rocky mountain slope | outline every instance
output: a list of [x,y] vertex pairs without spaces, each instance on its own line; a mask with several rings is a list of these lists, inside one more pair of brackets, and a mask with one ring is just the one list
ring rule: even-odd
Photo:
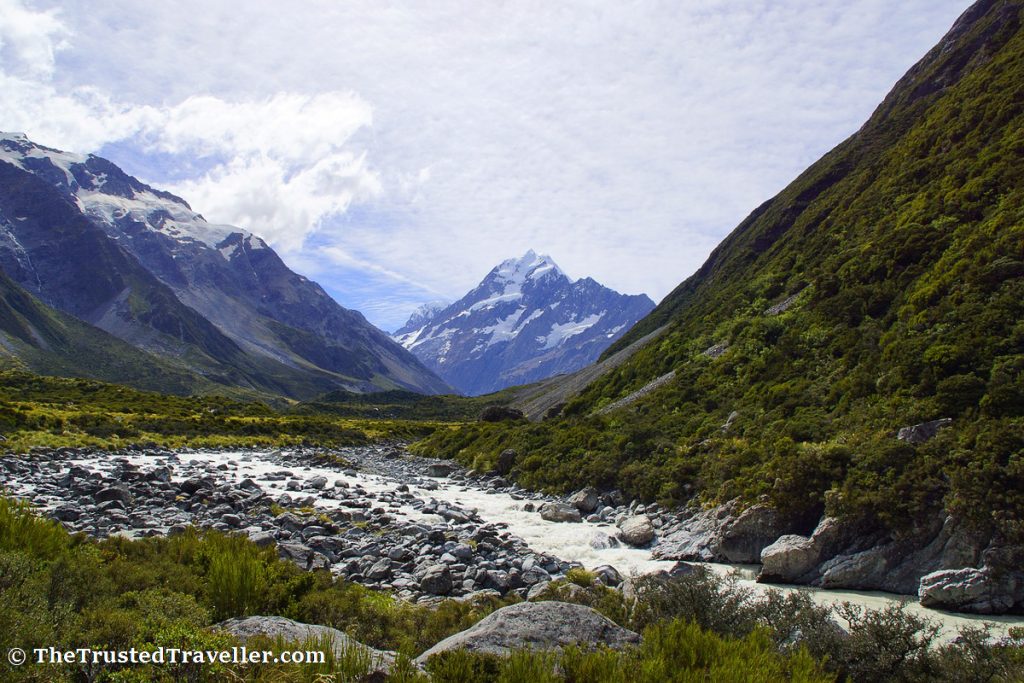
[[212,382],[143,351],[95,327],[45,305],[0,272],[0,368],[26,370],[39,374],[69,376],[88,376],[147,389],[179,394],[190,394],[209,391],[216,387]]
[[621,295],[588,278],[571,281],[549,257],[529,251],[520,258],[506,260],[492,270],[479,285],[454,304],[422,306],[393,337],[449,383],[467,395],[479,395],[573,371],[592,363],[605,349],[655,306],[646,295]]
[[338,388],[355,391],[403,388],[432,394],[450,389],[412,356],[355,312],[340,307],[315,283],[292,272],[261,239],[241,229],[209,224],[178,197],[143,184],[103,158],[66,153],[40,146],[15,133],[0,135],[0,265],[12,280],[46,304],[93,325],[188,372],[197,373],[216,383],[301,398]]
[[[605,354],[607,360],[628,349],[629,357],[582,381],[558,417],[540,424],[483,425],[436,437],[422,448],[453,455],[484,467],[508,447],[521,453],[512,475],[527,485],[570,489],[589,483],[675,504],[727,504],[712,519],[681,531],[672,557],[700,557],[711,539],[737,527],[747,561],[768,551],[774,576],[822,585],[901,590],[918,585],[931,604],[981,611],[1024,610],[1020,559],[1024,553],[1024,212],[1024,45],[1022,2],[980,0],[964,14],[942,41],[901,79],[864,126],[745,219],[699,269]],[[752,504],[768,510],[737,521]]]

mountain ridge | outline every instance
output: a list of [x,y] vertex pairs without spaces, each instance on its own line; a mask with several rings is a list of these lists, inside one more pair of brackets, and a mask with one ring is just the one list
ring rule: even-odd
[[339,306],[319,285],[291,271],[262,239],[243,229],[210,224],[181,198],[145,185],[102,157],[63,152],[34,144],[21,134],[0,134],[0,170],[5,178],[0,195],[0,266],[20,285],[45,302],[191,371],[211,376],[218,382],[302,399],[336,389],[360,392],[397,389],[443,394],[451,389],[385,334],[368,323],[362,315]]

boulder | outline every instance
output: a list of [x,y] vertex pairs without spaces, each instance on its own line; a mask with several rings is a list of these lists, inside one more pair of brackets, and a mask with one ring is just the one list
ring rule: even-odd
[[450,571],[447,565],[441,564],[429,566],[420,581],[420,589],[424,592],[433,595],[446,595],[453,589],[453,583]]
[[503,476],[509,474],[512,470],[518,457],[517,451],[513,449],[505,449],[498,456],[496,467],[496,471]]
[[812,571],[817,564],[819,553],[811,538],[798,535],[789,534],[781,537],[769,546],[762,550],[761,557],[762,566],[758,577],[758,581],[783,582],[794,582],[800,577]]
[[391,561],[387,558],[382,558],[374,563],[368,570],[366,573],[367,578],[371,580],[385,580],[391,576]]
[[592,535],[589,544],[592,549],[600,550],[619,547],[620,545],[619,540],[603,532],[599,531],[595,531]]
[[492,405],[483,409],[479,416],[479,420],[485,422],[496,422],[516,420],[521,420],[525,419],[524,413],[520,410],[497,405]]
[[216,627],[244,641],[255,636],[263,636],[273,639],[280,638],[301,647],[305,643],[315,640],[319,644],[323,642],[330,642],[335,657],[339,659],[354,648],[363,652],[368,656],[370,663],[370,673],[389,674],[397,657],[396,652],[377,650],[357,641],[341,631],[327,626],[308,624],[277,616],[252,616],[244,618],[234,618],[218,623]]
[[860,552],[838,556],[827,562],[821,568],[822,573],[819,585],[825,588],[879,589],[879,577],[883,577],[893,569],[889,558],[892,553],[892,544],[873,547]]
[[601,583],[607,586],[614,587],[620,585],[623,580],[621,573],[614,567],[610,565],[602,565],[594,569],[593,572]]
[[237,527],[241,526],[242,521],[240,516],[236,514],[230,513],[221,515],[221,522],[231,527]]
[[310,488],[320,490],[324,489],[326,487],[327,481],[326,477],[322,476],[315,476],[308,480],[307,485]]
[[427,466],[427,475],[431,477],[446,477],[450,475],[453,470],[451,465],[444,463],[434,463]]
[[733,563],[755,563],[759,561],[763,549],[772,543],[784,533],[783,527],[775,510],[765,505],[755,505],[745,509],[735,518],[723,525],[718,542],[718,551],[726,561]]
[[1024,588],[1024,576],[1017,573],[995,573],[989,567],[979,568],[967,568],[936,571],[922,577],[918,593],[921,605],[927,607],[980,614],[1001,614],[1010,611],[1021,599]]
[[542,519],[554,522],[581,522],[582,518],[578,510],[566,504],[550,502],[543,504],[540,508],[539,513]]
[[713,345],[704,350],[702,354],[711,358],[717,358],[723,355],[729,348],[728,343],[722,342]]
[[825,517],[820,522],[810,537],[791,534],[781,536],[773,543],[762,550],[760,558],[762,565],[757,581],[792,583],[815,572],[818,565],[822,560],[831,558],[836,549],[840,533],[839,523],[835,518]]
[[654,527],[650,519],[647,515],[637,515],[626,519],[620,524],[619,537],[624,543],[636,547],[643,546],[649,543],[654,537]]
[[737,499],[716,507],[695,511],[669,532],[663,534],[653,552],[654,559],[739,563],[756,563],[760,561],[761,551],[790,530],[774,511],[765,505],[755,505],[742,510],[742,502]]
[[526,648],[542,650],[556,650],[572,645],[587,647],[605,646],[619,649],[640,643],[640,636],[636,633],[620,627],[591,608],[567,603],[551,601],[547,602],[525,602],[499,609],[469,629],[444,639],[419,656],[415,661],[422,666],[431,657],[440,653],[463,649],[474,652],[503,656],[507,656],[512,650]]
[[77,521],[82,516],[79,510],[76,506],[70,505],[62,505],[53,510],[51,514],[52,517],[60,521],[69,522]]
[[184,480],[177,486],[182,492],[190,495],[202,488],[213,489],[213,480],[209,478],[198,478],[194,477]]
[[277,544],[278,556],[282,559],[293,562],[301,568],[305,569],[309,567],[313,550],[307,546],[299,543],[281,543]]
[[577,509],[582,513],[588,514],[593,512],[597,508],[600,501],[600,492],[596,489],[592,487],[586,487],[573,494],[567,499],[567,503]]
[[130,504],[132,497],[127,487],[121,486],[114,486],[98,490],[93,497],[95,502],[99,503],[111,501],[117,501],[126,505]]
[[952,418],[943,418],[936,420],[927,422],[901,428],[897,434],[897,439],[913,444],[918,444],[923,443],[935,437],[940,429],[950,425],[952,422]]
[[259,547],[266,547],[275,544],[276,540],[273,533],[268,531],[261,530],[249,533],[249,540]]

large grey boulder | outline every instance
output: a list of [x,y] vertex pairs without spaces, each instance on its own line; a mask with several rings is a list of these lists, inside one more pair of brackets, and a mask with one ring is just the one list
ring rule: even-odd
[[416,663],[422,665],[432,656],[445,652],[462,649],[480,653],[507,656],[512,650],[526,648],[541,650],[559,649],[572,645],[595,646],[603,645],[618,649],[640,643],[640,635],[617,625],[591,608],[567,603],[550,601],[546,602],[525,602],[499,609],[469,629],[442,640],[417,658]]
[[338,629],[320,625],[312,625],[277,616],[253,616],[244,618],[234,618],[218,623],[216,627],[231,634],[244,641],[259,635],[274,638],[280,637],[285,640],[300,646],[314,639],[319,643],[323,640],[328,640],[331,644],[335,658],[339,658],[353,649],[361,650],[369,656],[371,662],[370,673],[379,672],[383,674],[389,673],[397,657],[396,652],[377,650],[358,642]]
[[891,560],[894,549],[893,544],[889,544],[870,548],[860,552],[838,556],[827,562],[821,567],[821,577],[818,584],[825,588],[849,588],[867,590],[879,588],[877,578],[891,572],[894,564]]
[[781,582],[794,582],[800,577],[814,570],[818,560],[819,553],[811,537],[789,534],[781,537],[769,546],[762,550],[761,557],[762,566],[758,577],[758,581]]
[[1018,572],[995,572],[990,567],[976,568],[969,567],[958,569],[932,572],[921,578],[918,595],[922,605],[928,607],[980,614],[1002,614],[1009,611],[1024,598],[1024,575]]
[[119,485],[102,489],[95,493],[92,499],[97,503],[112,501],[118,501],[126,505],[131,503],[132,497],[127,487]]
[[517,451],[513,449],[505,449],[499,454],[495,468],[498,473],[503,476],[508,475],[512,470],[518,457]]
[[618,539],[611,537],[605,533],[600,531],[595,531],[591,536],[589,543],[590,547],[599,550],[619,547],[620,545]]
[[592,487],[586,487],[573,494],[567,499],[567,503],[577,509],[582,513],[587,514],[592,513],[597,507],[600,501],[600,492],[596,489]]
[[427,475],[431,477],[448,477],[453,470],[451,465],[444,463],[429,464],[427,470]]
[[449,567],[443,564],[435,564],[427,568],[420,581],[420,589],[424,592],[433,595],[446,595],[453,589],[453,583]]
[[840,524],[835,518],[825,517],[820,522],[810,537],[791,534],[784,535],[762,550],[760,559],[763,564],[757,581],[771,581],[787,583],[798,582],[802,578],[813,574],[818,565],[822,560],[833,556],[840,538]]
[[549,502],[542,505],[539,511],[541,518],[548,521],[557,522],[581,522],[582,518],[578,510],[566,504]]
[[721,529],[718,541],[718,551],[726,561],[734,563],[745,563],[758,562],[763,549],[779,538],[786,531],[775,510],[765,505],[754,505],[744,510],[736,517],[727,521]]
[[901,428],[897,434],[897,439],[905,441],[912,444],[919,444],[929,440],[935,437],[940,429],[950,425],[952,422],[952,418],[944,418],[936,420],[918,424]]
[[626,519],[620,524],[619,537],[624,543],[636,547],[643,546],[649,543],[654,537],[654,527],[650,519],[647,515],[637,515]]

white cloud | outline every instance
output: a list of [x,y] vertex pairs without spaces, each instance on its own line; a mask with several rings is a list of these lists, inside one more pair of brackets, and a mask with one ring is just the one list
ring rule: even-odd
[[[658,299],[699,266],[716,243],[750,211],[861,124],[900,75],[936,42],[970,0],[852,0],[843,3],[797,0],[647,2],[474,3],[467,0],[400,4],[311,0],[282,12],[278,3],[201,0],[155,3],[120,0],[85,4],[36,0],[40,25],[35,71],[2,67],[0,127],[25,129],[45,143],[86,152],[120,139],[133,154],[156,162],[205,154],[212,164],[186,178],[156,173],[144,179],[172,187],[212,220],[240,223],[260,233],[351,307],[386,311],[385,327],[419,300],[460,296],[500,260],[533,248],[553,255],[568,272]],[[26,9],[10,0],[0,0],[0,16]],[[323,248],[334,248],[354,259],[342,265]]]
[[6,72],[37,78],[47,78],[53,74],[56,52],[67,46],[66,39],[70,32],[58,19],[56,10],[40,12],[30,10],[16,0],[0,0],[0,54]]
[[353,201],[369,199],[381,193],[379,177],[368,165],[366,153],[351,149],[351,136],[372,123],[372,111],[367,104],[351,93],[326,93],[312,97],[280,92],[266,101],[231,103],[210,96],[190,98],[179,105],[164,110],[140,132],[150,149],[193,157],[221,157],[226,159],[200,177],[169,185],[171,190],[198,206],[209,220],[247,227],[286,252],[296,252],[329,216],[343,213]]
[[365,153],[351,149],[350,140],[359,130],[372,125],[372,107],[352,92],[327,92],[308,95],[280,92],[259,100],[229,101],[210,95],[193,96],[171,106],[118,102],[97,87],[77,86],[63,93],[53,82],[54,56],[71,32],[57,18],[55,11],[33,12],[11,0],[0,0],[0,49],[10,56],[0,74],[0,108],[5,128],[27,132],[35,141],[74,151],[91,151],[111,142],[129,141],[141,150],[215,161],[203,175],[162,186],[185,197],[212,221],[245,227],[258,233],[286,252],[300,250],[306,238],[330,215],[343,213],[352,202],[380,194],[380,178],[369,168]]

